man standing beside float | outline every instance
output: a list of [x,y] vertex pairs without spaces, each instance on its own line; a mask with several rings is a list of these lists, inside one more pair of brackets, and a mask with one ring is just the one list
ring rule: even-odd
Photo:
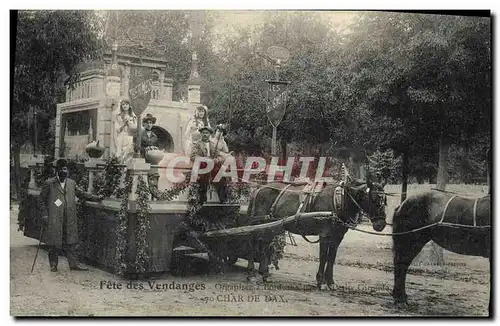
[[39,204],[42,217],[43,228],[45,229],[43,240],[50,248],[48,253],[50,266],[52,272],[57,272],[59,254],[62,248],[66,251],[69,266],[71,270],[87,270],[79,264],[76,250],[78,242],[78,222],[76,212],[76,197],[92,201],[101,202],[104,196],[96,196],[82,190],[77,186],[76,182],[68,177],[68,165],[67,161],[63,159],[59,159],[56,164],[56,176],[47,180],[42,188],[39,198]]

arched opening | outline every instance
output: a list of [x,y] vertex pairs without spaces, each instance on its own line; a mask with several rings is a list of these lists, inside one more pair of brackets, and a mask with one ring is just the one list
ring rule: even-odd
[[152,126],[152,131],[154,132],[158,139],[158,146],[160,150],[163,150],[167,152],[173,152],[174,150],[174,142],[172,137],[168,131],[161,127],[157,126]]

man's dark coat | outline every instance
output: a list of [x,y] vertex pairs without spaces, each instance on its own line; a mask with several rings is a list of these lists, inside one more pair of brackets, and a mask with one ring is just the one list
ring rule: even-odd
[[[43,233],[43,241],[48,245],[62,247],[63,231],[63,220],[66,216],[66,234],[67,244],[74,244],[78,243],[78,224],[76,210],[76,197],[93,201],[99,201],[98,197],[88,193],[79,188],[74,180],[66,178],[64,189],[62,188],[58,178],[54,177],[47,180],[42,189],[39,198],[40,212],[42,216],[48,216],[48,221]],[[56,204],[60,202],[59,206]]]

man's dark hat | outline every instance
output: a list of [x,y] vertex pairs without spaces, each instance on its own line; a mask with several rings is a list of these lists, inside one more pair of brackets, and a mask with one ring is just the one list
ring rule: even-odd
[[205,126],[201,128],[200,127],[198,131],[201,133],[202,132],[205,130],[208,130],[212,135],[214,131],[213,130],[213,129],[207,126]]
[[144,123],[150,121],[154,124],[155,124],[157,119],[153,115],[148,113],[145,118],[143,118],[142,122]]
[[63,168],[64,167],[68,167],[68,163],[66,159],[58,159],[56,162],[56,169],[59,170]]

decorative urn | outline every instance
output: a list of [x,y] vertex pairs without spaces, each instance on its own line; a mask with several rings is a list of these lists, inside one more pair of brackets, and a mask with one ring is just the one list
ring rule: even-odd
[[148,150],[147,148],[145,152],[145,156],[146,162],[147,162],[153,165],[158,165],[162,160],[164,156],[164,152],[155,147],[150,147]]
[[86,151],[90,158],[99,158],[103,155],[105,148],[99,146],[99,141],[91,141],[86,147]]

